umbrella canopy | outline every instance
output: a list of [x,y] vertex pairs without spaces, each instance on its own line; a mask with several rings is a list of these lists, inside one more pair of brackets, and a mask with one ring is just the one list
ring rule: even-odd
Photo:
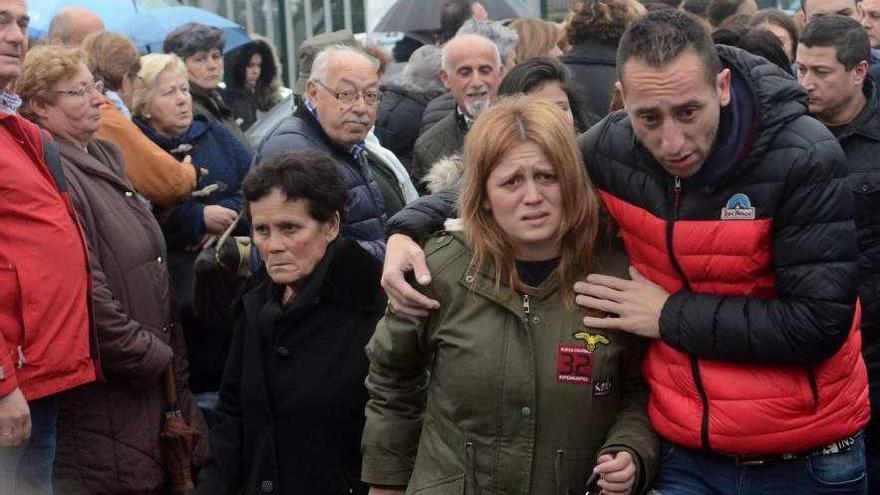
[[178,27],[189,22],[195,22],[222,29],[225,34],[225,44],[224,51],[228,52],[250,41],[248,34],[243,28],[234,22],[206,10],[188,6],[173,6],[154,9],[133,14],[123,19],[105,23],[107,29],[128,36],[143,53],[162,53],[163,41],[169,33]]
[[[397,0],[377,24],[373,31],[385,32],[392,31],[403,32],[440,29],[440,15],[443,5],[449,0]],[[514,4],[508,0],[481,0],[481,4],[487,9],[490,19],[497,20],[520,17],[522,14]]]
[[28,36],[35,38],[41,38],[46,34],[51,20],[61,8],[74,6],[83,7],[95,13],[107,25],[120,21],[138,12],[158,8],[179,5],[176,0],[28,0],[28,13],[31,18],[28,29]]

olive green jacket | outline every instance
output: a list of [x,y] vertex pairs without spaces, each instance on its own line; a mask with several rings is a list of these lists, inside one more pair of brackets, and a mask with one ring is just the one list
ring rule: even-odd
[[[424,291],[442,304],[421,326],[385,314],[366,349],[371,363],[366,383],[371,397],[366,408],[367,420],[362,442],[363,458],[362,480],[375,485],[407,486],[407,493],[428,495],[451,494],[580,494],[600,452],[626,450],[634,454],[639,467],[635,494],[645,491],[656,469],[658,442],[646,415],[647,389],[639,372],[644,341],[629,334],[592,330],[582,325],[580,310],[565,307],[555,272],[531,295],[520,295],[502,284],[498,290],[490,272],[470,273],[471,252],[457,232],[428,239],[425,250],[433,281]],[[623,253],[610,253],[599,261],[600,272],[625,277],[627,260]]]

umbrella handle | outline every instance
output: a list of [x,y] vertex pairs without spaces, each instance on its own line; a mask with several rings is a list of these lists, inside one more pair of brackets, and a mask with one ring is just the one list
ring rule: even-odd
[[177,404],[178,400],[176,386],[176,382],[174,374],[174,368],[173,363],[164,371],[163,378],[164,394],[167,407],[170,411],[178,408]]

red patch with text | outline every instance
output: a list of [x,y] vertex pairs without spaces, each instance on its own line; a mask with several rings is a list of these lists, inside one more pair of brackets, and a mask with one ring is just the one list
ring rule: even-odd
[[556,371],[558,383],[568,383],[582,385],[590,385],[593,363],[593,355],[582,346],[570,344],[561,344],[558,349]]

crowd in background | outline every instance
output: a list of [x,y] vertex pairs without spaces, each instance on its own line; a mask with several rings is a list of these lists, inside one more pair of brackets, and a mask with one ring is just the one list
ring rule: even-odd
[[0,0],[0,387],[0,494],[226,494],[579,493],[630,494],[875,493],[880,480],[880,343],[880,96],[880,0],[806,0],[793,15],[746,0],[576,0],[562,24],[535,18],[492,20],[478,0],[445,1],[438,30],[406,32],[390,54],[345,30],[318,34],[299,47],[298,78],[286,89],[275,47],[262,36],[227,52],[222,29],[190,22],[169,33],[161,53],[142,55],[128,37],[105,30],[98,14],[77,6],[58,11],[44,40],[28,40],[26,0]]

